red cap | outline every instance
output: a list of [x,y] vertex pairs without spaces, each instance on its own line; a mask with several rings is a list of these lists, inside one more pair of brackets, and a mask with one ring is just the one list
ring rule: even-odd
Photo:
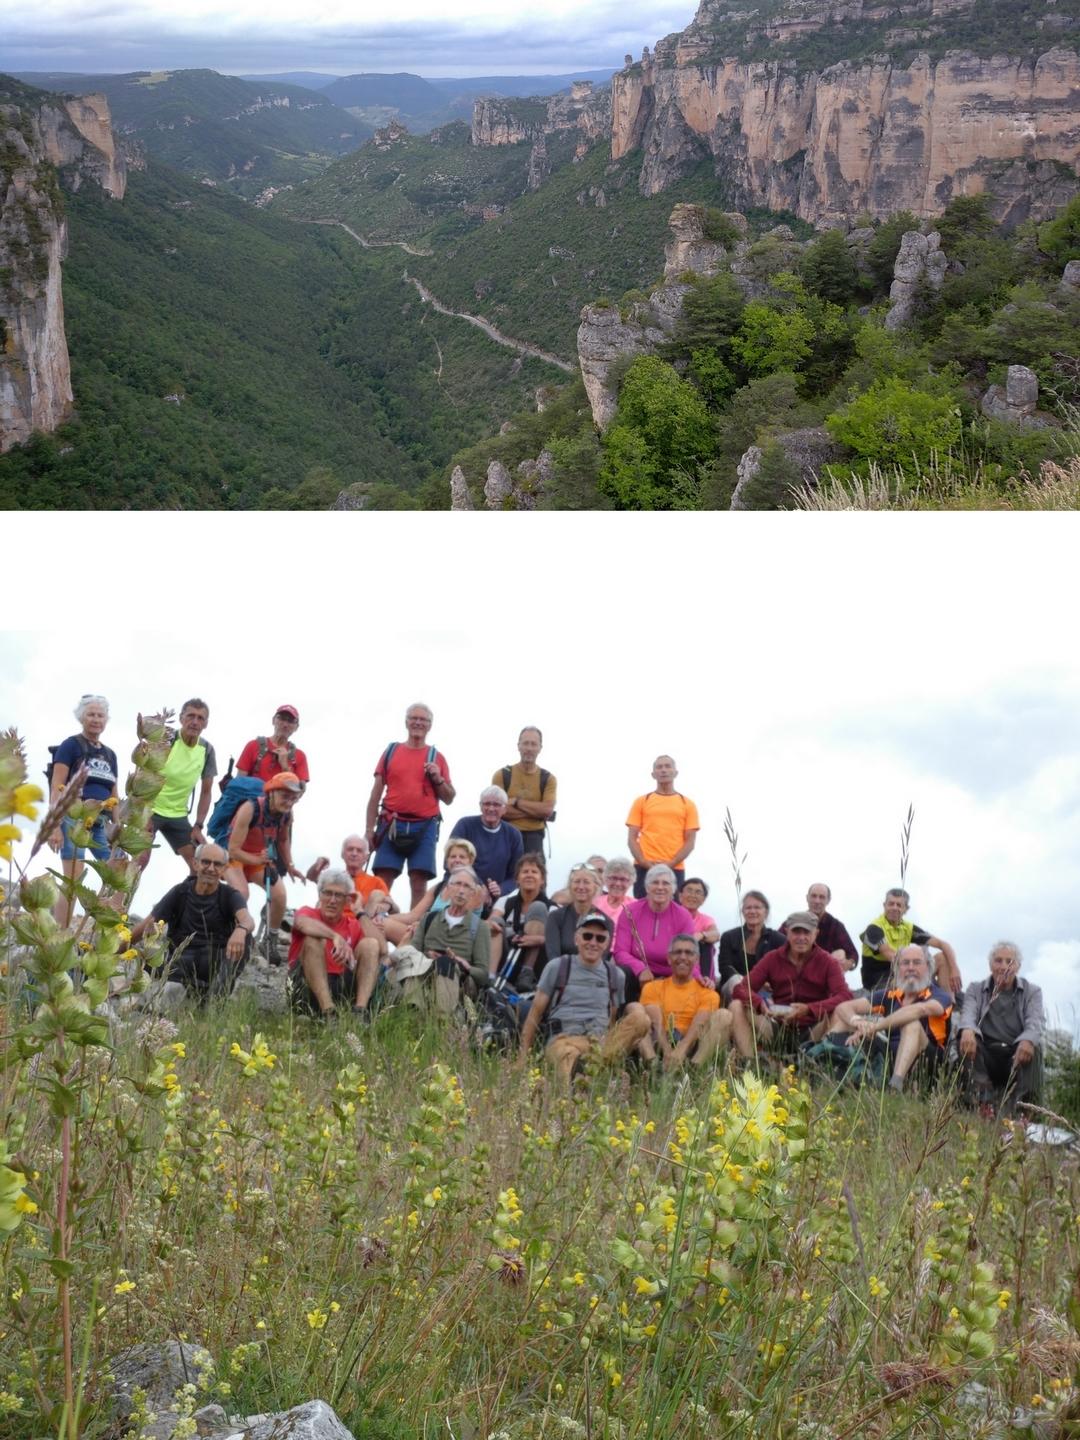
[[281,704],[275,712],[275,716],[280,715],[286,715],[290,717],[299,724],[299,711],[292,704]]

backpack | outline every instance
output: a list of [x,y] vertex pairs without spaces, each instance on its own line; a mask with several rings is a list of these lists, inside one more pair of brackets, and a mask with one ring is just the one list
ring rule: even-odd
[[[257,740],[257,751],[253,768],[257,770],[268,752],[270,747],[269,737],[259,736]],[[234,778],[234,757],[230,756],[226,772],[219,778],[219,789],[221,793],[225,791]],[[297,747],[290,740],[287,744],[288,767],[291,771],[294,766]]]
[[[420,927],[411,943],[418,950],[423,951],[423,941],[426,937],[427,930],[433,917],[437,912],[429,910],[422,921]],[[482,917],[479,910],[472,910],[469,915],[469,932],[470,940],[474,940],[480,925]]]
[[839,1087],[855,1087],[867,1084],[879,1088],[883,1085],[886,1070],[887,1046],[882,1036],[877,1036],[869,1049],[864,1045],[849,1047],[842,1037],[826,1037],[800,1051],[800,1063],[830,1080]]
[[[560,957],[560,966],[549,1004],[545,1012],[542,1024],[545,1039],[561,1032],[561,1023],[552,1017],[560,1002],[567,987],[572,957],[567,954]],[[617,1007],[617,965],[606,954],[602,961],[607,976],[609,996],[609,1012]]]
[[499,989],[492,986],[482,991],[480,1023],[475,1032],[475,1040],[480,1049],[513,1052],[518,1048],[522,1024],[532,1002],[533,995],[521,995],[509,988]]
[[[53,775],[56,762],[55,758],[57,750],[61,747],[61,744],[48,746],[50,758],[44,772],[48,789],[51,793]],[[89,754],[89,745],[81,734],[75,737],[79,746],[81,762],[85,762]]]
[[[508,793],[511,780],[512,766],[503,766],[502,771],[502,789]],[[541,800],[552,773],[540,767],[539,773],[540,777],[540,790]],[[556,815],[554,811],[545,823],[545,827],[554,822]]]
[[248,800],[259,801],[264,797],[264,782],[257,778],[237,775],[233,777],[217,802],[207,824],[207,833],[214,842],[227,848],[229,832],[237,810]]

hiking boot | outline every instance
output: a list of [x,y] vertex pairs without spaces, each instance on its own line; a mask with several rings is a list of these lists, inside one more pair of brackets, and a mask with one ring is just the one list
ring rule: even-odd
[[281,966],[285,960],[282,942],[283,938],[280,929],[268,929],[266,935],[265,950],[267,962],[270,966],[277,967]]

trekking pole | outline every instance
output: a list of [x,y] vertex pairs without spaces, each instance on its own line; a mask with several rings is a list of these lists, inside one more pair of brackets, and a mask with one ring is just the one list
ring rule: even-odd
[[269,838],[266,843],[268,862],[264,867],[264,885],[265,899],[264,920],[266,932],[265,949],[265,956],[268,967],[280,964],[280,957],[277,953],[271,923],[271,868],[276,869],[276,848]]

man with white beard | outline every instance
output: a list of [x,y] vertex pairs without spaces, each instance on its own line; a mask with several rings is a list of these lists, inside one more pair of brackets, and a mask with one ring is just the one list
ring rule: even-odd
[[930,954],[922,944],[912,944],[900,949],[895,962],[895,984],[876,991],[869,996],[842,1002],[834,1011],[829,1035],[845,1035],[847,1045],[854,1047],[882,1033],[888,1042],[892,1071],[888,1084],[891,1090],[901,1092],[912,1066],[925,1051],[944,1055],[954,998],[934,982]]

